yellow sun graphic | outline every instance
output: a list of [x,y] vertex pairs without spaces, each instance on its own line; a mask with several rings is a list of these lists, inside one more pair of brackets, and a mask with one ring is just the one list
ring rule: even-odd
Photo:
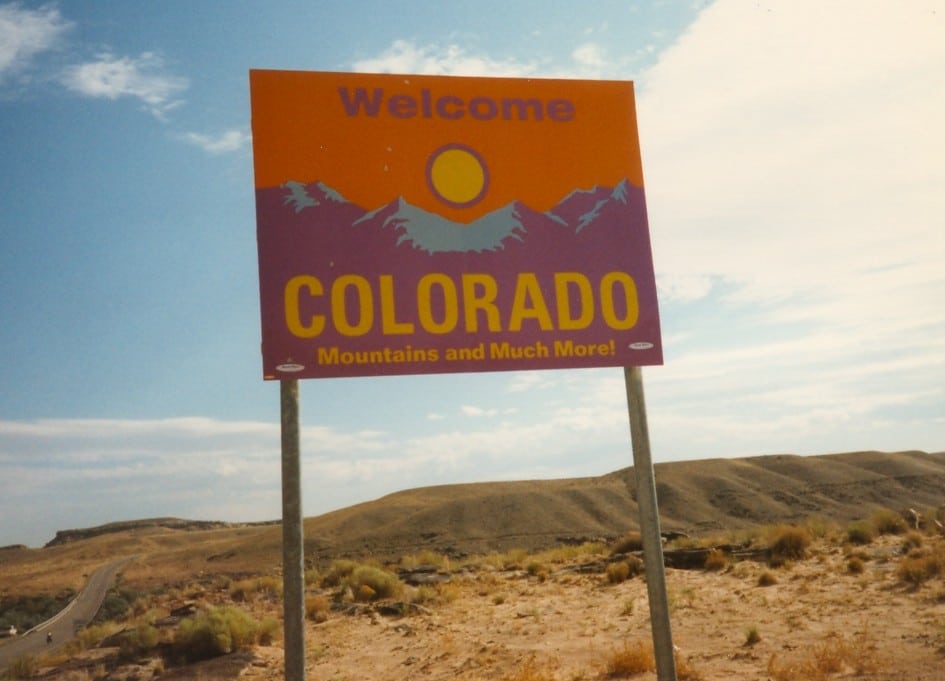
[[437,199],[453,208],[465,208],[476,204],[485,196],[488,186],[488,172],[482,157],[472,149],[462,144],[448,144],[434,151],[429,157],[426,172],[428,186]]

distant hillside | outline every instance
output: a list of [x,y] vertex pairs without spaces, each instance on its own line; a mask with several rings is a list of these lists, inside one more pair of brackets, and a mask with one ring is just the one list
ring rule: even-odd
[[[516,548],[535,550],[563,543],[612,538],[639,526],[632,467],[603,476],[572,479],[443,485],[408,490],[305,520],[306,559],[319,563],[338,557],[372,555],[382,559],[427,549],[458,555]],[[817,515],[841,523],[867,517],[879,507],[925,511],[945,505],[945,454],[912,451],[895,453],[863,452],[815,456],[779,455],[662,463],[655,466],[662,530],[697,535],[758,525],[793,522]],[[210,562],[218,572],[246,571],[259,564],[279,564],[281,532],[269,523],[230,523],[163,518],[112,523],[89,529],[60,531],[43,551],[63,550],[93,536],[109,542],[100,555],[147,552],[147,546],[162,547],[148,559],[155,567],[163,560],[206,566]],[[30,550],[22,557],[23,561],[37,558]]]
[[[566,542],[613,537],[639,526],[632,467],[602,476],[576,479],[447,485],[409,490],[306,520],[307,553],[323,556],[371,553],[382,555],[427,548],[464,553],[519,547],[533,549]],[[662,529],[697,534],[757,525],[797,521],[817,515],[840,522],[863,518],[879,507],[925,510],[945,504],[945,454],[913,451],[896,453],[864,452],[816,456],[780,455],[663,463],[655,466]]]
[[[210,521],[188,520],[176,518],[155,518],[147,519],[114,522],[90,528],[62,530],[58,531],[55,536],[45,547],[51,547],[104,535],[149,528],[163,528],[189,531],[218,529],[244,526],[248,523],[231,523],[220,521]],[[265,523],[251,523],[255,524],[267,524]]]

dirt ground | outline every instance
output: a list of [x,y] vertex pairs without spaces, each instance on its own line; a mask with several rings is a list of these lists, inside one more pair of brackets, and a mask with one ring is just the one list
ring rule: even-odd
[[[754,561],[735,562],[717,571],[667,569],[667,583],[674,642],[678,650],[679,679],[805,681],[812,679],[858,679],[874,681],[942,681],[945,677],[945,574],[911,588],[896,573],[902,559],[902,537],[887,536],[857,550],[826,543],[814,544],[808,558],[776,568]],[[613,585],[602,571],[582,572],[587,556],[567,562],[544,562],[538,555],[515,570],[482,565],[453,572],[448,583],[426,588],[427,599],[408,616],[383,615],[375,605],[353,605],[328,612],[325,622],[307,624],[307,679],[322,681],[451,680],[570,681],[612,678],[657,679],[654,670],[629,676],[609,673],[619,651],[641,644],[649,647],[651,639],[645,581],[639,576]],[[177,681],[271,681],[284,678],[281,647],[261,647],[202,663],[160,671],[159,678]],[[81,681],[100,678],[102,650],[82,654],[100,658],[84,664],[81,659],[42,672],[45,678]],[[146,667],[110,669],[105,678],[123,680],[152,678],[153,671]],[[278,613],[278,603],[247,603],[258,615]],[[862,573],[849,569],[851,550],[862,560]],[[763,587],[758,581],[767,572],[775,583]],[[925,551],[945,541],[933,538],[926,541]]]

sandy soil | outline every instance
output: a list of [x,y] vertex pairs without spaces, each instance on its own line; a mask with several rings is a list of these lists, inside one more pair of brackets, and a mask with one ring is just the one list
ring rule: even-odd
[[[858,551],[865,560],[861,574],[848,570],[849,548],[826,544],[814,545],[808,558],[779,568],[744,560],[717,572],[666,570],[673,632],[681,663],[679,677],[711,681],[772,679],[776,681],[823,679],[938,681],[945,679],[945,574],[912,589],[895,576],[902,557],[902,537],[884,537]],[[450,583],[436,587],[435,597],[410,616],[386,616],[366,605],[331,611],[325,622],[309,624],[307,635],[307,678],[322,681],[448,680],[571,681],[609,678],[608,665],[625,646],[651,642],[645,584],[641,577],[611,585],[602,572],[582,573],[579,562],[548,564],[542,570],[479,568],[452,574]],[[195,665],[165,669],[158,678],[179,681],[210,681],[239,678],[248,681],[283,679],[281,648],[263,647]],[[101,676],[101,659],[84,666],[80,660],[44,672],[47,678],[84,681]],[[111,679],[148,679],[153,674],[145,667],[111,669]],[[278,604],[259,602],[250,605],[259,614],[278,612]],[[758,578],[767,571],[775,577],[775,584],[760,587]],[[631,677],[643,680],[657,679],[652,670]],[[926,550],[945,541],[927,539]],[[758,642],[748,643],[750,632],[757,633]]]

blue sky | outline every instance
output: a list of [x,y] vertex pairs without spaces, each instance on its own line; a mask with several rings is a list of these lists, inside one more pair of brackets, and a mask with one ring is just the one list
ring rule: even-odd
[[[42,545],[59,529],[161,515],[238,521],[277,518],[280,513],[278,384],[261,380],[248,72],[250,68],[617,79],[635,80],[650,227],[659,289],[666,364],[643,370],[655,462],[774,453],[815,454],[859,450],[945,450],[945,95],[945,13],[936,2],[531,2],[74,2],[0,2],[0,441],[0,544]],[[405,488],[439,483],[599,475],[632,463],[622,371],[596,370],[302,381],[303,512],[310,516]]]

